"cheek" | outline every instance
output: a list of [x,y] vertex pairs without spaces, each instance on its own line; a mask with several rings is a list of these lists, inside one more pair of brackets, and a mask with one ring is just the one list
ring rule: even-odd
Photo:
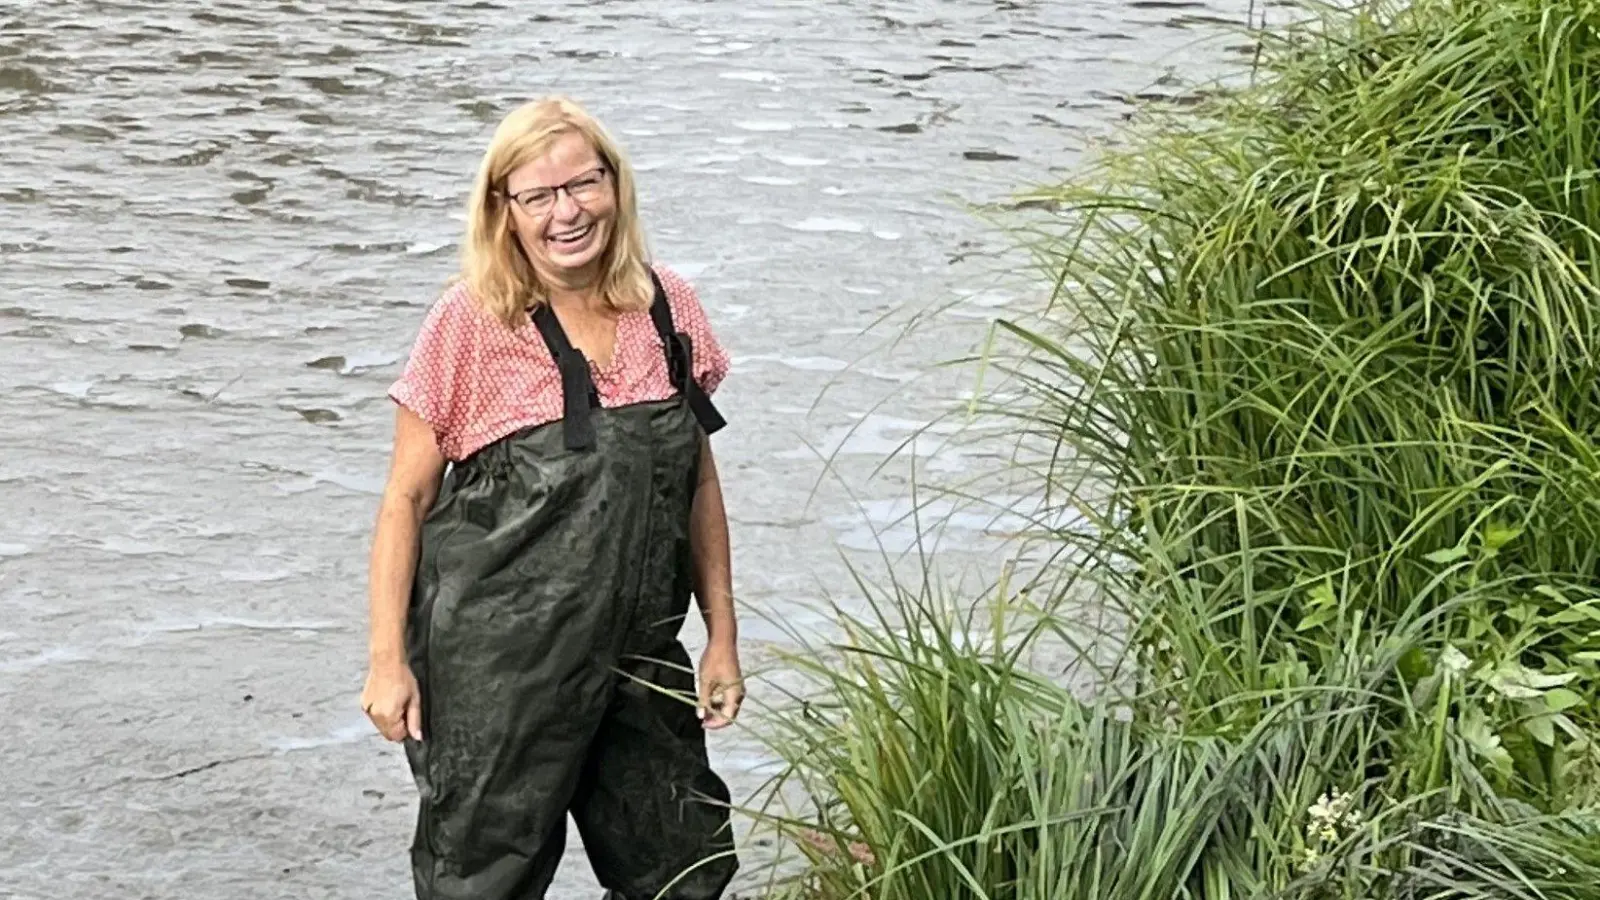
[[510,224],[512,238],[517,246],[521,248],[523,254],[531,259],[543,258],[545,254],[542,240],[538,239],[536,233],[530,229],[525,228],[525,223],[520,223],[513,219]]
[[513,236],[531,252],[539,252],[541,242],[538,224],[527,220],[520,213],[511,213],[508,218],[508,227]]

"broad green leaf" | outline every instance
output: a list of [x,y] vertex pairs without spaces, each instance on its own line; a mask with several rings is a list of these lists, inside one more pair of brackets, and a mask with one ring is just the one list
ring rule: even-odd
[[1546,585],[1538,585],[1533,590],[1535,592],[1555,600],[1561,603],[1566,604],[1570,602],[1562,592],[1552,586]]
[[1314,606],[1321,607],[1336,607],[1338,603],[1337,598],[1330,583],[1325,580],[1312,587],[1308,592],[1309,599]]
[[1516,538],[1521,534],[1521,528],[1500,524],[1489,524],[1484,530],[1484,543],[1491,550],[1497,550]]
[[1471,665],[1470,659],[1453,645],[1448,645],[1441,654],[1439,663],[1441,667],[1456,674],[1461,674],[1467,671]]
[[1554,712],[1560,712],[1583,704],[1583,699],[1578,693],[1566,688],[1557,688],[1545,694],[1545,702],[1548,709]]
[[1570,624],[1585,621],[1600,621],[1600,605],[1593,601],[1586,602],[1552,614],[1546,617],[1546,621],[1555,624]]
[[1323,607],[1315,610],[1301,620],[1296,627],[1296,632],[1304,632],[1327,623],[1335,617],[1336,610],[1331,608]]
[[1555,742],[1554,725],[1551,717],[1547,715],[1539,715],[1524,721],[1524,727],[1535,740],[1546,746],[1553,746]]
[[1457,724],[1458,733],[1476,755],[1485,760],[1494,770],[1508,776],[1512,773],[1513,763],[1511,756],[1503,746],[1500,738],[1489,725],[1486,718],[1481,711],[1474,708],[1462,715]]
[[1474,613],[1469,622],[1468,629],[1468,637],[1472,640],[1477,640],[1494,630],[1493,626],[1488,617]]
[[1522,603],[1512,606],[1505,610],[1505,616],[1519,623],[1526,623],[1539,616],[1539,609],[1532,604]]
[[1549,689],[1565,685],[1577,677],[1577,672],[1567,672],[1556,675],[1550,675],[1532,670],[1513,661],[1507,661],[1499,666],[1487,679],[1488,684],[1501,695],[1513,699],[1532,699],[1540,697]]
[[1464,546],[1459,546],[1433,551],[1424,557],[1427,561],[1439,564],[1446,564],[1455,562],[1468,556],[1469,550]]
[[1566,715],[1557,713],[1552,716],[1555,724],[1573,740],[1578,748],[1586,748],[1589,744],[1590,739],[1589,735]]

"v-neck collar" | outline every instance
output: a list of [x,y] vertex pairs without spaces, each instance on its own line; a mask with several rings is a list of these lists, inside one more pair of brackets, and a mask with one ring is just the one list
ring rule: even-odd
[[[634,320],[649,315],[629,311],[618,312],[614,324],[612,346],[609,360],[603,365],[573,347],[585,360],[593,374],[614,381],[619,375],[626,342],[635,338],[631,332],[638,327]],[[527,318],[520,329],[525,339],[543,343],[532,318],[532,312],[537,307],[529,307]],[[552,307],[551,320],[565,337],[567,329],[561,324],[559,316]]]

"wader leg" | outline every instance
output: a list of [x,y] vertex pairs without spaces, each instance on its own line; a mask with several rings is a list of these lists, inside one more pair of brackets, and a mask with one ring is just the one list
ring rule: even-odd
[[704,730],[694,710],[695,685],[686,650],[676,642],[663,653],[654,654],[661,662],[623,661],[623,675],[613,702],[595,737],[571,807],[595,875],[612,900],[654,900],[659,894],[667,900],[717,900],[737,870],[728,812],[729,790],[708,764]]
[[[449,671],[454,690],[440,692],[437,680],[424,691],[425,740],[408,744],[421,793],[417,839],[412,854],[417,900],[543,900],[565,849],[567,811],[582,773],[586,752],[604,713],[605,677],[574,678],[565,685],[524,668],[483,646],[474,654],[457,654]],[[557,696],[570,684],[571,711],[536,697]]]
[[546,837],[545,844],[531,857],[510,853],[466,867],[435,859],[425,851],[413,851],[413,878],[418,900],[543,900],[557,870],[565,846],[565,815]]

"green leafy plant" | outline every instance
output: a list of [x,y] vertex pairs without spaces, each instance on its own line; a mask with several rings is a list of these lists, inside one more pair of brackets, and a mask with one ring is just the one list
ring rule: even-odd
[[[771,745],[787,763],[756,819],[800,857],[775,876],[770,896],[811,900],[946,898],[953,900],[1172,898],[1594,897],[1600,870],[1600,830],[1593,817],[1552,818],[1512,804],[1469,813],[1442,788],[1416,790],[1393,760],[1389,708],[1407,703],[1376,691],[1410,648],[1396,645],[1384,656],[1357,649],[1348,665],[1295,689],[1249,729],[1230,736],[1186,731],[1180,723],[1156,723],[1101,701],[1086,701],[1018,663],[1065,622],[1003,591],[974,607],[899,588],[870,593],[867,619],[833,609],[847,636],[837,644],[812,645],[798,632],[785,671],[805,678],[795,691],[796,704],[767,715]],[[1462,765],[1473,750],[1452,737],[1444,751],[1447,765]]]
[[[1053,211],[1029,236],[1056,289],[1038,320],[999,323],[1019,353],[983,361],[1021,388],[1022,399],[976,405],[1013,422],[1047,507],[1037,533],[1058,559],[1024,594],[998,590],[978,624],[927,588],[874,595],[864,620],[835,610],[848,638],[789,660],[815,680],[774,723],[773,746],[789,765],[774,791],[796,803],[761,817],[805,857],[785,891],[814,900],[962,898],[1594,898],[1600,895],[1600,754],[1600,454],[1600,0],[1422,0],[1322,9],[1313,23],[1263,35],[1253,78],[1181,111],[1152,110],[1079,178],[1025,196],[1022,208]],[[1045,639],[1120,650],[1090,702],[1027,668],[1028,648]],[[1109,612],[1110,627],[1086,631],[1081,603]]]
[[1600,6],[1590,2],[1422,0],[1326,11],[1317,25],[1262,38],[1261,71],[1253,87],[1216,94],[1191,115],[1158,114],[1080,180],[1039,192],[1060,215],[1039,250],[1054,272],[1059,299],[1038,324],[1002,323],[1033,351],[1012,373],[1029,387],[1030,403],[1009,410],[1048,452],[1040,474],[1060,504],[1092,517],[1096,533],[1058,535],[1085,548],[1110,597],[1125,599],[1142,670],[1204,719],[1223,709],[1243,725],[1271,708],[1219,702],[1242,693],[1266,693],[1332,664],[1353,637],[1412,629],[1417,646],[1386,691],[1410,691],[1451,645],[1474,662],[1463,688],[1511,758],[1491,753],[1502,788],[1552,812],[1591,796],[1600,600],[1600,471],[1592,440],[1600,431],[1600,178]]

